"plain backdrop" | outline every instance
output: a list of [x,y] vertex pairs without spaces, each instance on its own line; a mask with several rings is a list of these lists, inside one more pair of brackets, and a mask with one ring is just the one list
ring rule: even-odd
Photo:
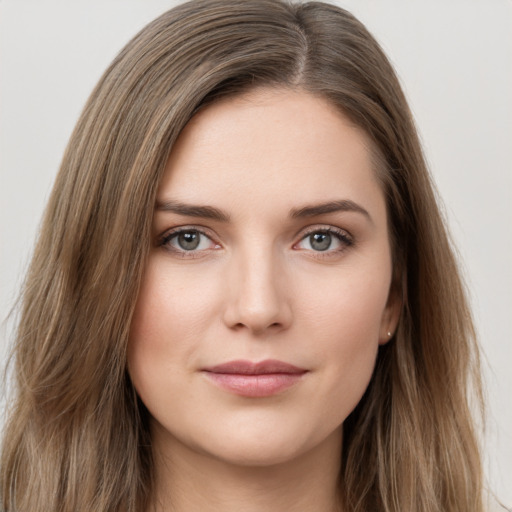
[[[485,442],[486,468],[491,487],[506,505],[512,506],[512,310],[512,2],[507,0],[339,0],[338,4],[349,9],[363,21],[384,47],[399,73],[416,119],[430,165],[445,205],[446,214],[465,269],[476,321],[485,357],[484,364],[489,405],[488,430]],[[0,318],[4,320],[13,304],[37,234],[38,224],[68,138],[86,99],[105,68],[125,43],[149,21],[177,3],[170,0],[0,0],[0,290]],[[0,334],[0,359],[4,360],[12,322],[4,321]]]

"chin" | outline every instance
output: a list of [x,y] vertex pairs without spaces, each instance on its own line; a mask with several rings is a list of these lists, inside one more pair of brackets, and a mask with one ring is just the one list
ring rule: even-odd
[[224,449],[218,458],[229,464],[245,467],[269,467],[287,463],[301,456],[307,449],[306,447],[292,443],[275,442],[257,443],[233,443],[228,449]]
[[[199,448],[202,454],[231,465],[242,467],[270,467],[299,461],[303,457],[308,457],[308,453],[318,452],[319,445],[325,444],[325,449],[332,452],[334,446],[339,446],[341,451],[341,426],[331,433],[318,431],[314,432],[302,432],[292,429],[282,428],[278,429],[258,428],[253,428],[235,431],[231,430],[216,438],[211,438],[207,444],[203,442]],[[258,427],[262,425],[254,425]]]

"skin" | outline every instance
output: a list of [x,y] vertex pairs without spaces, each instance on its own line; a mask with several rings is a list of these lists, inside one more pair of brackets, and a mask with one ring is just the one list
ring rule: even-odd
[[[281,89],[259,89],[238,97],[226,99],[203,110],[188,123],[174,147],[156,198],[159,205],[173,201],[222,209],[230,222],[190,216],[156,207],[154,218],[154,240],[132,324],[128,355],[129,373],[140,396],[151,414],[156,470],[155,497],[152,505],[156,510],[195,511],[336,511],[343,422],[360,400],[371,378],[379,345],[388,341],[396,326],[400,306],[390,293],[392,266],[384,196],[374,173],[368,137],[328,102],[304,92]],[[269,396],[248,398],[219,387],[203,371],[205,367],[240,359],[256,362],[274,358],[307,370],[295,385]],[[351,201],[367,213],[355,209],[291,218],[291,210],[338,200]],[[201,229],[200,244],[193,250],[184,250],[183,238],[169,232],[177,228]],[[344,238],[326,237],[327,228],[338,230]],[[311,238],[311,229],[323,242]]]

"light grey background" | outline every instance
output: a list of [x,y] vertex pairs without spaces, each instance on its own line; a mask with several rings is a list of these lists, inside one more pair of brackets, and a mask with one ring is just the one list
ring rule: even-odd
[[[485,365],[489,410],[486,443],[486,468],[491,487],[506,505],[512,507],[512,328],[512,157],[512,1],[505,0],[339,0],[339,5],[348,8],[364,22],[381,43],[398,70],[417,121],[431,168],[446,206],[446,213],[465,268],[476,320],[486,358]],[[67,140],[87,97],[106,66],[131,36],[153,18],[177,3],[170,0],[1,0],[0,8],[0,319],[4,319],[13,303],[37,233],[39,220]],[[5,322],[0,333],[0,360],[5,359],[6,340],[12,324]]]

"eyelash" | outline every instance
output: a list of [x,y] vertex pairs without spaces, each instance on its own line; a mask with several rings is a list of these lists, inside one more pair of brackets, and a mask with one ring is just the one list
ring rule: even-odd
[[302,235],[300,241],[301,242],[313,234],[318,233],[333,235],[342,245],[342,247],[334,250],[318,251],[311,251],[317,259],[318,258],[323,259],[337,256],[354,245],[354,241],[351,235],[350,235],[344,230],[330,226],[320,228],[316,227],[307,230]]
[[202,230],[196,227],[185,227],[181,228],[177,228],[167,232],[161,237],[159,245],[170,252],[171,252],[178,257],[190,259],[193,259],[202,257],[201,251],[190,251],[180,250],[176,249],[169,245],[169,242],[174,238],[178,236],[183,233],[192,233],[190,232],[198,233],[206,237],[210,240],[212,240],[212,238],[209,234]]
[[[313,234],[318,233],[333,235],[342,245],[342,247],[334,250],[318,251],[311,250],[315,257],[321,259],[337,256],[355,244],[352,237],[344,230],[330,226],[325,227],[316,227],[308,229],[301,237],[299,241],[294,246],[306,239]],[[158,245],[171,252],[178,257],[182,258],[193,259],[202,257],[205,251],[189,250],[191,251],[181,250],[177,249],[169,245],[170,241],[183,233],[189,233],[193,232],[204,236],[213,242],[212,238],[208,233],[197,227],[183,227],[171,230],[162,235]]]

